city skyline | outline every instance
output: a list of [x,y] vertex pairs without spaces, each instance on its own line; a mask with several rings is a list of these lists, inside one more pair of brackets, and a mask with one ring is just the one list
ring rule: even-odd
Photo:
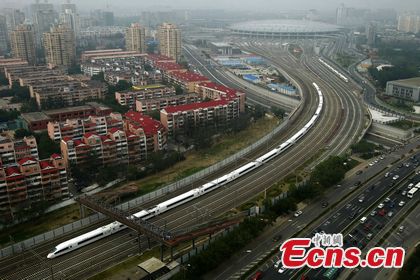
[[[266,0],[262,1],[240,0],[225,1],[221,0],[215,0],[210,2],[203,0],[192,1],[190,0],[178,0],[175,5],[174,2],[169,0],[162,0],[157,4],[153,2],[142,0],[127,0],[115,6],[112,1],[106,0],[95,0],[91,1],[73,0],[69,2],[76,4],[81,10],[100,9],[111,9],[117,11],[121,11],[134,9],[140,11],[156,10],[179,9],[219,9],[233,11],[247,11],[257,9],[262,12],[277,10],[307,10],[311,9],[328,10],[333,10],[342,4],[350,7],[372,9],[394,8],[398,11],[415,10],[420,10],[418,1],[414,0],[406,0],[397,2],[390,0],[382,0],[378,7],[378,1],[372,0],[328,0],[322,1],[298,0],[293,2],[281,0]],[[21,0],[17,1],[4,1],[4,7],[14,6],[17,7],[31,4],[36,2],[33,0]],[[48,2],[58,6],[68,1],[60,0],[49,0]]]

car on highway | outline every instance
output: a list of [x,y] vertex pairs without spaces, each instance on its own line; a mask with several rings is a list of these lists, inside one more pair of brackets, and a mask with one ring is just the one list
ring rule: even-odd
[[358,181],[354,183],[355,184],[353,185],[357,187],[361,185],[361,181]]
[[358,201],[360,202],[358,203],[363,203],[365,198],[363,194],[362,196],[360,196]]
[[391,179],[395,180],[399,179],[399,175],[396,175]]
[[400,226],[398,230],[400,231],[398,232],[403,232],[405,228],[403,225],[401,226]]
[[393,216],[393,212],[391,211],[390,212],[389,211],[387,215],[389,216],[387,217],[392,217]]
[[380,203],[377,208],[381,209],[385,206],[384,205],[383,203]]
[[391,201],[391,200],[388,196],[384,201],[384,203],[387,203]]
[[321,208],[325,208],[330,204],[328,202],[323,202],[321,206],[323,207]]
[[294,214],[295,217],[298,217],[303,213],[300,209],[298,212],[297,210]]
[[402,196],[406,196],[407,192],[406,190],[402,191],[401,194]]
[[372,162],[368,164],[370,165],[368,166],[372,166],[376,163]]
[[284,273],[285,269],[286,271],[285,267],[281,266],[283,267],[279,268],[278,272],[281,274]]
[[405,205],[405,201],[401,200],[398,205],[401,207],[403,207]]
[[390,172],[386,172],[385,175],[386,178],[390,176],[391,175]]
[[377,213],[376,209],[375,211],[374,209],[370,214],[370,216],[375,216]]
[[378,211],[378,215],[380,216],[384,216],[386,214],[386,210],[384,209],[380,209],[382,210]]
[[273,242],[277,242],[281,240],[282,239],[282,235],[280,234],[277,235],[272,238]]
[[371,233],[369,233],[366,238],[369,240],[371,240],[373,236],[373,234]]
[[257,271],[251,279],[254,280],[258,280],[262,279],[263,275],[262,271]]
[[411,189],[414,185],[414,183],[410,183],[408,186],[408,189]]

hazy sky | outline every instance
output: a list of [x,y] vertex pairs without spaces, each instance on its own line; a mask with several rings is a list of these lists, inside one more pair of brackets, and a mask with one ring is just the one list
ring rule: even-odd
[[[118,10],[124,7],[131,8],[135,10],[141,10],[156,9],[160,7],[165,8],[192,8],[190,9],[204,8],[238,10],[253,10],[257,9],[262,11],[285,10],[306,10],[310,9],[329,10],[335,10],[342,2],[347,6],[369,8],[369,9],[386,8],[394,8],[399,11],[406,10],[420,10],[420,0],[71,0],[71,2],[76,4],[82,8],[86,8],[90,9],[95,8],[104,9],[108,2],[110,9],[114,8]],[[36,0],[0,0],[0,8],[2,4],[16,3],[32,3]],[[57,4],[67,2],[64,0],[49,0],[49,2]],[[45,0],[41,0],[43,3]]]

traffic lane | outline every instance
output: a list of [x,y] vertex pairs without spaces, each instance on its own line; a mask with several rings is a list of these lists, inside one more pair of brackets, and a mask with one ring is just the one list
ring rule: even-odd
[[[345,236],[345,248],[349,247],[356,246],[363,250],[371,240],[375,236],[391,221],[395,221],[396,216],[406,205],[410,208],[410,204],[407,204],[402,207],[394,206],[399,208],[390,207],[392,199],[382,209],[389,209],[395,213],[391,216],[385,215],[383,216],[377,215],[373,217],[368,217],[364,224],[358,223],[354,226],[349,234]],[[317,279],[328,269],[322,268],[314,270],[310,270],[306,275],[311,279]],[[414,176],[416,181],[420,180],[420,176]],[[398,188],[405,188],[404,184]],[[394,201],[396,198],[394,196]]]
[[[357,214],[362,212],[367,206],[377,200],[383,191],[387,190],[388,186],[391,182],[395,181],[390,176],[382,181],[377,181],[374,183],[369,185],[363,192],[363,193],[356,197],[332,215],[326,219],[318,229],[319,232],[323,230],[328,233],[333,233],[337,227],[346,223],[348,218],[353,215],[353,218],[355,218]],[[407,174],[413,170],[405,169],[407,170],[401,170],[401,178]],[[363,202],[358,201],[362,196],[364,197]]]
[[[278,272],[278,269],[271,268],[264,274],[264,279],[290,279],[295,273],[296,275],[296,270],[294,269],[287,269],[285,270],[281,273]],[[320,274],[324,271],[321,269],[316,269],[318,270],[313,270],[308,273],[314,278],[309,277],[311,278],[309,279],[315,279],[320,276]],[[342,215],[340,211],[337,211],[331,216],[334,217],[338,220],[341,215]],[[407,168],[400,170],[401,174],[412,172],[412,169],[411,171]],[[337,228],[334,229],[334,230],[330,232],[326,231],[328,233],[338,233]],[[415,155],[415,159],[419,159],[420,158],[420,154],[416,154],[418,155]],[[380,194],[381,193],[377,191],[376,193],[379,194],[375,197],[379,198]],[[388,179],[392,180],[392,177],[388,177],[384,179]],[[378,178],[375,183],[379,182],[380,178]],[[341,208],[342,209],[348,207],[348,203],[345,207]],[[347,224],[349,223],[347,222],[345,223],[341,223],[342,225]],[[405,161],[405,162],[410,161],[412,160],[410,159]],[[395,171],[396,169],[390,168]],[[406,151],[402,151],[400,152],[404,152]],[[324,223],[327,222],[326,220]]]

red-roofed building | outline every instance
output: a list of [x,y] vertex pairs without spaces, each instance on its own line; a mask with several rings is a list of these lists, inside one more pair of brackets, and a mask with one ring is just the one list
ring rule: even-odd
[[90,116],[86,119],[68,119],[64,122],[52,121],[48,123],[48,134],[51,139],[55,141],[59,141],[63,138],[68,137],[75,139],[79,139],[83,137],[83,134],[88,133],[95,133],[99,135],[106,135],[108,130],[113,128],[117,128],[122,129],[123,125],[122,115],[118,113],[113,113],[103,116]]
[[131,111],[125,114],[126,119],[124,124],[125,130],[130,132],[141,138],[141,142],[145,144],[142,148],[142,157],[147,158],[148,154],[158,151],[166,149],[167,141],[167,131],[162,123],[146,115],[144,115],[138,112]]
[[163,55],[153,54],[149,54],[144,58],[146,63],[151,64],[149,65],[154,66],[156,62],[157,63],[176,63],[176,60],[172,58]]
[[206,77],[195,73],[190,71],[182,72],[184,71],[173,71],[175,72],[167,73],[164,77],[167,81],[171,83],[176,84],[182,87],[185,92],[191,93],[195,92],[195,89],[198,84],[205,82],[209,82],[210,80]]
[[229,99],[237,99],[239,102],[240,112],[245,112],[245,102],[246,96],[244,92],[241,92],[235,89],[229,88],[225,86],[211,82],[205,82],[198,85],[197,84],[196,91],[203,100],[209,98],[214,100]]
[[14,164],[18,161],[23,158],[32,157],[38,160],[38,153],[36,140],[34,136],[28,136],[21,139],[12,139],[9,135],[5,134],[0,134],[0,159],[2,164]]
[[67,166],[71,163],[78,165],[88,163],[86,162],[94,157],[103,165],[130,164],[139,162],[145,158],[141,152],[143,148],[144,151],[147,143],[140,138],[140,137],[132,133],[119,128],[113,128],[108,131],[106,135],[98,135],[94,133],[85,133],[81,139],[74,139],[67,137],[62,139],[60,143],[61,151]]
[[206,102],[188,104],[184,105],[167,107],[161,110],[160,114],[160,118],[163,125],[168,131],[171,134],[178,130],[185,130],[191,127],[203,127],[214,124],[215,122],[220,123],[224,123],[236,118],[239,116],[239,102],[235,99],[223,99],[219,100],[215,100]]
[[171,73],[175,71],[184,72],[188,71],[185,69],[180,65],[174,62],[156,62],[155,64],[154,62],[154,67],[159,70],[165,75],[167,73]]
[[15,213],[23,207],[27,208],[34,202],[59,200],[67,198],[69,194],[68,189],[68,180],[65,162],[61,155],[55,154],[48,159],[44,160],[39,160],[33,157],[24,157],[14,164],[6,167],[0,166],[0,213],[4,218],[13,219]]

